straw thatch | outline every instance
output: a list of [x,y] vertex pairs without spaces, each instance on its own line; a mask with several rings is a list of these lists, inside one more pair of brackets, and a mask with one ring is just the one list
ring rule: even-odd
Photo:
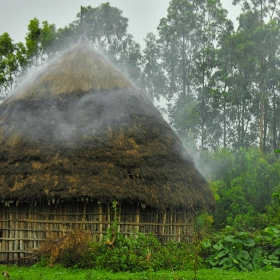
[[203,208],[214,209],[214,198],[205,180],[195,167],[191,158],[183,147],[182,143],[149,100],[135,89],[127,79],[104,59],[87,45],[78,44],[44,68],[18,89],[0,105],[0,201],[28,202],[53,201],[95,200],[105,203],[110,203],[115,200],[132,204],[136,202],[159,209],[170,208]]

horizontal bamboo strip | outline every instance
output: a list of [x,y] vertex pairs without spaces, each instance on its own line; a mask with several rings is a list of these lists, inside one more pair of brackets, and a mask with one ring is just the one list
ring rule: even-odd
[[[37,211],[32,213],[43,216],[67,216],[84,215],[85,213],[79,212],[81,213],[58,213],[60,212],[56,213],[51,212],[49,213],[37,212]],[[92,215],[96,216],[101,215],[109,215],[112,213],[108,212],[109,213],[105,212],[101,213],[86,213],[86,216],[87,215]],[[189,214],[190,213],[184,212],[164,212],[161,214],[187,214],[185,213]],[[16,213],[26,215],[31,213],[29,212],[23,212],[13,211],[9,211],[9,213]],[[145,212],[144,215],[153,215],[156,213],[150,212]],[[136,216],[138,214],[134,213],[136,214],[131,214],[134,215]],[[132,213],[126,213],[129,214],[130,214]],[[141,216],[141,213],[140,214]]]
[[47,239],[45,238],[38,239],[36,238],[0,238],[0,241],[5,241],[5,240],[9,241],[13,240],[26,241],[33,240],[40,241],[44,241]]
[[[48,231],[56,232],[61,231],[66,232],[70,232],[74,230],[72,229],[66,229],[62,228],[49,230],[43,229],[39,229],[33,230],[35,229],[21,228],[13,228],[15,229],[7,228],[1,228],[4,230],[15,231],[32,232],[50,232]],[[1,237],[0,239],[1,241]]]
[[34,253],[30,251],[16,250],[1,250],[0,254],[1,256],[1,253],[24,253],[30,254]]
[[[72,224],[76,225],[83,224],[107,224],[105,225],[113,224],[113,222],[111,221],[80,221],[82,222],[76,221],[69,221],[71,222],[63,221],[54,221],[46,220],[48,221],[42,220],[37,221],[33,220],[24,220],[24,222],[29,222],[43,224],[60,224],[58,225]],[[159,223],[143,222],[139,223],[135,222],[118,222],[118,224],[123,225],[147,226],[185,226],[189,224],[183,223],[175,223],[177,222],[169,223]],[[2,228],[0,229],[12,230],[10,231],[17,230],[25,230],[21,228],[12,228],[8,227],[10,228]],[[43,230],[37,230],[40,231],[45,231],[45,229],[41,229]],[[32,229],[28,229],[28,231],[33,231]]]

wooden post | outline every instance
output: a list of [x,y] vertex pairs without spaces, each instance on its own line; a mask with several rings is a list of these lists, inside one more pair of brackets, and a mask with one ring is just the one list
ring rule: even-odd
[[[9,246],[8,247],[10,252],[12,252],[14,248],[13,249],[14,241],[12,240],[14,237],[14,229],[13,231],[14,227],[13,218],[12,213],[11,206],[9,206],[9,237],[10,239],[8,241]],[[13,259],[13,253],[9,253],[9,260]]]
[[99,220],[98,218],[99,222],[99,230],[100,240],[102,239],[103,235],[103,226],[102,221],[103,223],[102,210],[102,206],[103,205],[99,204]]
[[139,205],[135,206],[137,207],[136,210],[136,215],[135,220],[137,224],[135,227],[136,232],[138,233],[140,229],[139,225],[140,227],[140,207]]
[[164,235],[166,232],[166,225],[165,227],[166,221],[166,211],[165,209],[163,216],[163,221],[162,234]]
[[15,208],[15,237],[14,246],[14,250],[18,252],[15,252],[14,255],[14,259],[17,259],[19,256],[18,251],[19,250],[18,246],[19,248],[18,244],[19,240],[18,231],[18,218],[19,220],[18,214],[18,210],[17,206],[13,207]]

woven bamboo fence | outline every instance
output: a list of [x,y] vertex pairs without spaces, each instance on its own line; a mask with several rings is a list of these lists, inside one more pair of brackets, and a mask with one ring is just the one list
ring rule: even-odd
[[65,236],[68,232],[77,228],[82,229],[89,230],[92,235],[93,241],[100,241],[107,230],[113,222],[115,216],[118,219],[119,231],[127,237],[138,232],[145,233],[154,233],[164,242],[171,240],[181,241],[186,237],[190,237],[193,235],[194,223],[194,214],[182,209],[181,210],[169,209],[161,212],[149,207],[143,207],[140,205],[131,205],[119,204],[117,210],[117,214],[113,211],[111,205],[104,204],[100,204],[96,202],[73,202],[54,204],[41,204],[33,205],[25,203],[18,205],[6,202],[5,204],[0,204],[0,262],[23,258],[32,255],[41,245],[50,233],[55,235],[59,238]]

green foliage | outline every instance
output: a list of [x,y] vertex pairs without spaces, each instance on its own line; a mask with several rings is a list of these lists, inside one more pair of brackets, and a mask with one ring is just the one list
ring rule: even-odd
[[14,44],[9,34],[5,32],[0,37],[0,98],[6,97],[8,93],[12,90],[17,83],[19,78],[19,75],[23,72],[23,68],[27,62],[26,55],[26,49],[22,43]]
[[209,256],[206,261],[211,267],[214,267],[224,269],[230,269],[246,271],[259,270],[269,270],[280,266],[280,252],[279,248],[280,242],[280,226],[271,226],[253,234],[246,232],[229,232],[230,228],[226,229],[223,235],[216,238],[218,239],[213,238],[213,240],[208,239],[204,240],[202,246],[204,250],[204,254]]
[[[108,234],[104,237],[102,241],[89,244],[83,244],[79,243],[79,248],[73,247],[61,248],[61,253],[56,259],[56,263],[66,267],[83,268],[85,267],[115,272],[124,271],[137,272],[149,270],[156,271],[163,269],[171,269],[175,270],[192,268],[195,255],[195,246],[184,242],[180,243],[171,241],[163,245],[153,234],[145,235],[141,233],[135,233],[135,235],[131,235],[126,239],[123,234],[115,232],[113,233],[108,231]],[[51,258],[46,256],[40,262],[40,266],[50,264]]]
[[29,22],[28,28],[28,32],[26,38],[25,36],[26,42],[26,50],[27,56],[31,65],[37,67],[44,62],[52,57],[55,52],[54,48],[56,40],[56,29],[54,24],[50,24],[49,25],[47,21],[43,21],[41,25],[39,21],[36,17]]
[[[217,209],[214,215],[214,226],[221,229],[227,225],[235,226],[237,230],[244,231],[256,228],[261,228],[272,223],[279,223],[278,215],[271,216],[277,213],[274,202],[272,196],[278,188],[280,179],[280,159],[269,154],[265,155],[261,153],[258,149],[241,149],[234,154],[229,153],[226,149],[215,153],[206,160],[212,167],[212,180],[210,184],[217,200]],[[264,217],[269,208],[271,213],[270,217],[274,220],[269,221],[268,216]]]
[[115,201],[112,206],[114,214],[114,221],[112,226],[108,230],[107,234],[101,242],[92,244],[92,251],[90,261],[93,268],[98,269],[104,269],[115,272],[122,271],[128,271],[135,272],[149,270],[156,271],[162,269],[172,268],[174,270],[187,268],[191,268],[194,257],[194,246],[186,243],[179,243],[171,241],[163,244],[152,234],[145,235],[145,234],[136,232],[127,238],[122,234],[118,232],[118,225],[117,204]]

